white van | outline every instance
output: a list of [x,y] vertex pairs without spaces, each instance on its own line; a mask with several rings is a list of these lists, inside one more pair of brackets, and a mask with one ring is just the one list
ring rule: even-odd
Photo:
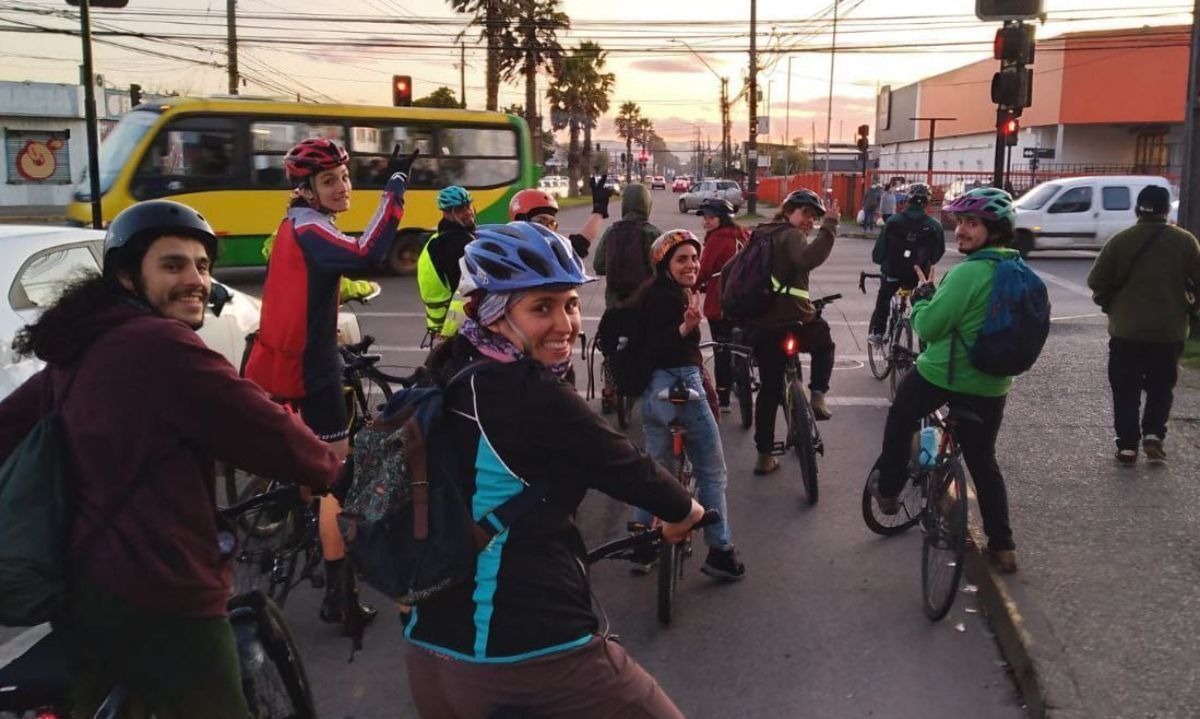
[[1019,250],[1023,257],[1033,250],[1099,249],[1117,232],[1134,224],[1137,218],[1134,209],[1138,193],[1148,185],[1157,185],[1171,189],[1171,183],[1162,176],[1131,175],[1127,176],[1091,176],[1066,178],[1042,183],[1031,189],[1015,201],[1016,212],[1014,248]]

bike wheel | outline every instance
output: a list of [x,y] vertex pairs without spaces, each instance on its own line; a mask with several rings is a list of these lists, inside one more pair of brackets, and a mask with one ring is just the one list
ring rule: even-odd
[[908,372],[915,364],[915,356],[913,352],[913,333],[909,320],[905,318],[899,321],[894,329],[891,341],[890,354],[891,352],[890,398],[894,399],[897,388]]
[[[256,719],[317,719],[309,681],[298,650],[285,622],[279,606],[268,597],[256,593],[246,596],[236,596],[230,601],[231,619],[234,623],[242,669],[243,690],[252,716]],[[239,611],[244,606],[249,612]]]
[[392,390],[389,384],[381,378],[371,374],[360,374],[345,385],[348,392],[347,402],[350,421],[350,432],[349,436],[352,442],[354,436],[378,414],[381,408],[392,397]]
[[867,355],[869,368],[872,374],[876,379],[881,381],[887,378],[891,370],[891,366],[888,360],[890,349],[889,335],[884,335],[883,340],[879,344],[868,341],[867,346]]
[[920,517],[922,507],[921,484],[924,474],[920,474],[907,481],[897,498],[900,503],[900,512],[890,516],[882,513],[866,485],[864,485],[862,497],[862,515],[865,523],[870,530],[882,536],[893,536],[903,533],[916,524]]
[[925,503],[921,518],[921,525],[924,533],[922,549],[922,587],[924,610],[930,620],[937,621],[945,617],[954,603],[963,571],[967,537],[967,500],[965,474],[958,459],[952,458],[928,474]]
[[811,506],[817,503],[819,496],[817,459],[813,440],[814,434],[814,424],[810,406],[799,380],[792,383],[789,393],[792,399],[789,405],[789,427],[794,449],[800,465],[800,472],[807,503]]
[[749,358],[736,356],[733,359],[733,393],[738,403],[742,429],[750,429],[753,425],[754,416],[753,397],[753,382],[750,370]]
[[673,545],[663,542],[659,549],[657,603],[657,617],[660,623],[665,626],[671,623],[673,612],[673,602],[678,581],[681,556],[681,545]]

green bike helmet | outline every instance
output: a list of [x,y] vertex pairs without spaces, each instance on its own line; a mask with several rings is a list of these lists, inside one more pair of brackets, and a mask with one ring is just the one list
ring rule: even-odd
[[942,207],[943,211],[951,214],[972,216],[991,221],[1006,221],[1013,223],[1016,215],[1011,195],[1002,189],[989,187],[984,187],[971,190],[960,195]]
[[442,211],[460,208],[471,204],[473,200],[469,192],[461,186],[450,186],[440,190],[437,196],[437,208]]

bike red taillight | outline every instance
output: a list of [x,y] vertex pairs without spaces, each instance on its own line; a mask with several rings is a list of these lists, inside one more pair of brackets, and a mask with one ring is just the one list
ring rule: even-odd
[[58,713],[52,710],[39,710],[36,714],[36,719],[65,719],[65,717],[61,717]]
[[789,334],[784,337],[783,348],[785,350],[785,354],[789,357],[793,356],[797,353],[798,345],[795,335]]

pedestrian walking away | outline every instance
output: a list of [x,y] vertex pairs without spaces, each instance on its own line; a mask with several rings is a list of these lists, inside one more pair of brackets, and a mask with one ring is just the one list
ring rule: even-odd
[[1155,463],[1166,461],[1165,443],[1175,384],[1178,378],[1178,359],[1190,332],[1188,292],[1200,286],[1200,246],[1193,234],[1169,222],[1170,194],[1166,187],[1147,186],[1138,195],[1136,207],[1137,223],[1113,236],[1100,252],[1087,278],[1094,300],[1108,316],[1109,345],[1108,374],[1112,396],[1117,461],[1125,465],[1137,462],[1139,441],[1147,459]]

